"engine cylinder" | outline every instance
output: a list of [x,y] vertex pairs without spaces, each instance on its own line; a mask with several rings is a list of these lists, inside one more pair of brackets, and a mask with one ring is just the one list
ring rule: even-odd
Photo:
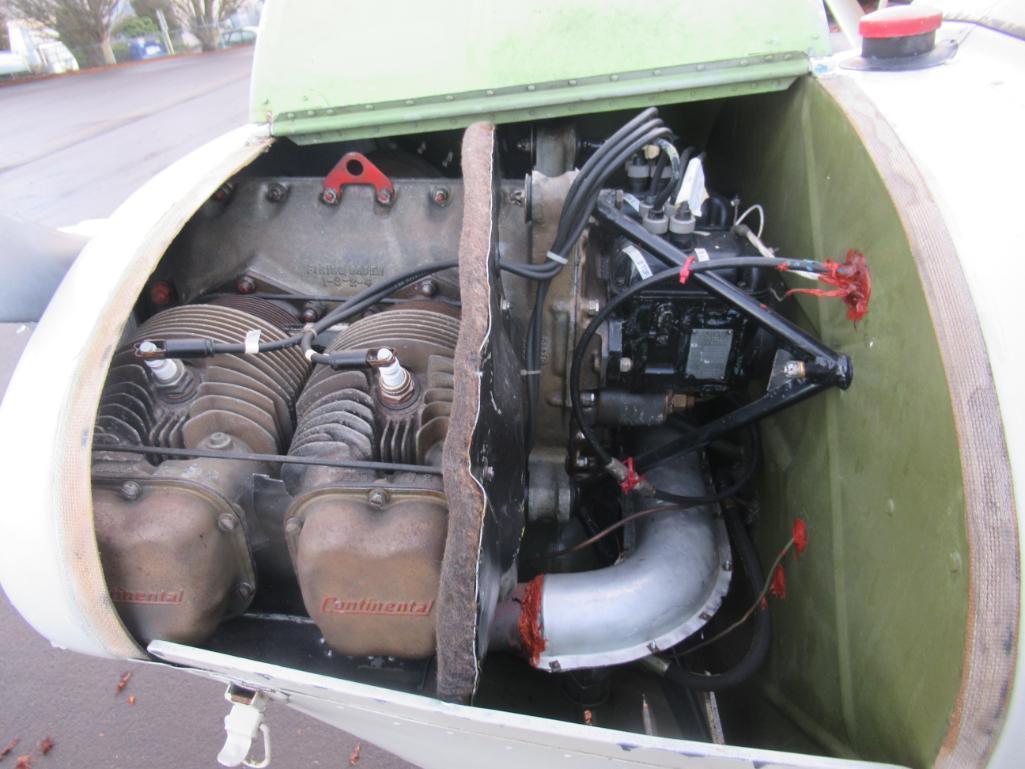
[[169,378],[145,365],[135,354],[135,344],[154,339],[203,338],[233,342],[255,329],[266,342],[286,338],[286,331],[265,317],[284,324],[289,316],[273,304],[249,297],[244,309],[217,305],[196,305],[173,308],[151,317],[116,352],[101,399],[96,423],[93,497],[97,538],[110,594],[125,623],[142,643],[155,639],[197,643],[209,636],[224,617],[245,610],[257,587],[249,543],[249,499],[253,473],[273,471],[266,463],[214,458],[173,459],[157,454],[143,456],[103,451],[104,447],[140,446],[226,450],[238,452],[279,453],[292,437],[295,397],[305,381],[309,364],[296,349],[251,356],[219,355],[194,361],[176,361],[182,375]]
[[[394,473],[386,481],[373,472],[317,466],[292,466],[282,471],[288,490],[297,496],[286,516],[286,536],[307,611],[331,647],[345,654],[421,658],[433,655],[435,647],[434,613],[447,528],[447,505],[439,477],[421,473]],[[297,402],[298,423],[290,451],[292,455],[377,460],[385,462],[439,464],[452,403],[452,357],[458,332],[458,319],[431,310],[394,309],[364,318],[341,333],[328,348],[332,351],[367,348],[391,348],[412,378],[410,394],[399,406],[382,385],[361,372],[321,370],[314,373]]]

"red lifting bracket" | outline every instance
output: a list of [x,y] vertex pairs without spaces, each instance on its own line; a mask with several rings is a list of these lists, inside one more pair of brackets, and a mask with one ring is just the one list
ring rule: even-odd
[[323,189],[321,195],[322,202],[329,205],[336,205],[340,202],[344,187],[352,185],[367,185],[375,187],[375,200],[381,205],[391,206],[395,198],[395,191],[391,180],[362,154],[358,152],[349,152],[344,155],[323,181]]

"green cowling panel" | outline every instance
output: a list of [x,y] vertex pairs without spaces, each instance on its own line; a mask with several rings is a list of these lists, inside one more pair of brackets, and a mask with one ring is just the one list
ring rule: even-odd
[[[807,519],[810,545],[804,555],[787,561],[787,597],[773,603],[775,635],[771,662],[762,683],[766,699],[826,751],[923,767],[934,763],[960,688],[968,601],[967,550],[961,464],[945,373],[923,290],[901,222],[874,164],[836,102],[815,80],[803,77],[785,96],[754,97],[728,107],[722,117],[719,153],[746,201],[763,201],[767,216],[765,240],[788,256],[842,259],[849,247],[866,253],[875,284],[868,316],[856,324],[847,319],[842,302],[804,297],[789,302],[794,316],[813,327],[832,347],[851,356],[855,373],[852,388],[820,396],[763,423],[765,465],[759,547],[767,564],[788,537],[795,516]],[[785,745],[780,732],[751,738]]]
[[274,135],[289,135],[302,143],[460,127],[484,118],[505,122],[781,89],[808,70],[808,56],[829,54],[828,35],[822,4],[816,0],[678,0],[642,3],[631,0],[516,0],[441,0],[437,2],[357,3],[334,0],[270,0],[265,9],[254,61],[249,114],[255,122],[271,121]]

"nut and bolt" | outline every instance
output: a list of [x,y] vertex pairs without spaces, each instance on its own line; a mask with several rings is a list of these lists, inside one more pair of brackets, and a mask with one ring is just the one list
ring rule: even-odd
[[806,369],[805,364],[801,361],[789,361],[783,365],[783,375],[790,379],[803,379],[806,375]]
[[273,182],[268,185],[265,196],[268,201],[274,203],[280,203],[286,199],[288,192],[288,188],[282,184],[277,182]]
[[218,528],[223,532],[231,532],[236,528],[238,521],[235,515],[227,513],[224,513],[218,517],[217,524]]
[[221,450],[230,447],[232,443],[232,439],[227,433],[221,432],[213,432],[208,439],[208,444],[211,449]]
[[378,203],[384,206],[388,206],[392,205],[394,198],[392,190],[385,188],[381,188],[376,195],[376,199]]
[[246,274],[238,279],[236,286],[238,293],[243,294],[249,294],[254,292],[256,287],[255,280]]
[[419,291],[422,296],[429,298],[434,297],[438,292],[438,285],[436,281],[432,279],[423,280],[419,285]]
[[120,485],[119,492],[124,499],[131,501],[138,499],[142,493],[142,485],[135,481],[126,481]]
[[333,205],[337,203],[339,199],[337,191],[332,188],[327,188],[322,191],[320,198],[322,202],[328,205]]
[[430,192],[430,197],[433,203],[440,207],[444,207],[448,205],[451,199],[451,195],[449,189],[445,187],[433,187]]
[[237,592],[242,598],[247,599],[251,597],[255,591],[255,587],[252,583],[245,581],[238,583]]
[[387,490],[381,489],[372,489],[368,495],[368,503],[371,507],[379,509],[384,507],[390,501],[390,495]]
[[631,358],[627,357],[621,357],[619,360],[619,371],[622,373],[627,373],[632,371],[633,366],[633,362]]

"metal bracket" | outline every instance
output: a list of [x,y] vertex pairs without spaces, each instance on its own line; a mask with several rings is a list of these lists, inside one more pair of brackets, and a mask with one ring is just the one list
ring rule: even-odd
[[[241,765],[251,769],[262,769],[271,763],[271,748],[269,728],[264,722],[264,715],[268,699],[264,693],[247,689],[231,683],[225,691],[225,699],[232,704],[232,709],[224,720],[226,735],[225,743],[217,757],[218,762],[223,766],[233,767]],[[255,738],[259,732],[263,737],[263,759],[259,761],[248,760],[248,756]]]
[[391,206],[395,198],[394,186],[390,179],[362,154],[358,152],[350,152],[345,154],[325,178],[320,200],[327,205],[336,205],[340,202],[344,187],[352,185],[366,185],[374,187],[376,201],[383,206]]

